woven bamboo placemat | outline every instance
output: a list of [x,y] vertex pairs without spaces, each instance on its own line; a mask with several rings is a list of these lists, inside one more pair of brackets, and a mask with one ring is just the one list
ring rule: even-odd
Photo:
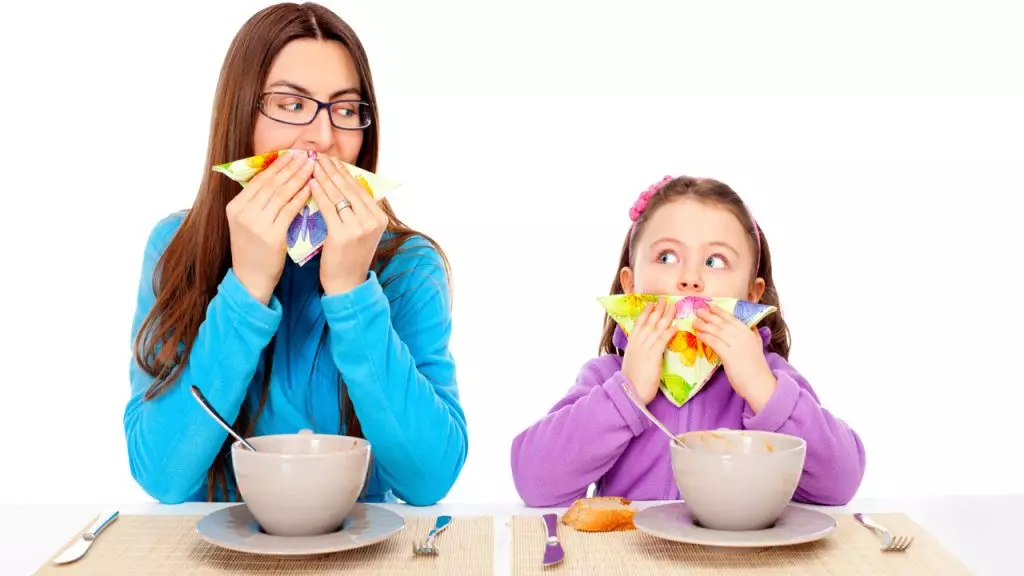
[[201,516],[122,515],[105,530],[82,559],[72,564],[57,566],[49,561],[36,572],[35,576],[164,576],[174,575],[223,576],[318,576],[330,574],[415,576],[464,574],[488,576],[493,574],[493,516],[454,517],[450,526],[435,541],[440,553],[436,556],[413,556],[413,542],[424,537],[433,525],[434,519],[429,517],[407,517],[405,528],[387,540],[364,548],[311,559],[277,559],[235,552],[217,547],[202,540],[195,530]]
[[540,575],[647,576],[654,574],[697,576],[727,575],[734,576],[964,576],[972,573],[905,514],[871,514],[894,534],[913,536],[916,540],[909,549],[901,553],[879,551],[880,540],[869,530],[858,524],[851,515],[835,515],[839,524],[837,530],[825,539],[807,544],[767,549],[760,551],[716,551],[703,547],[667,541],[646,534],[637,530],[603,533],[580,532],[559,522],[558,533],[566,555],[560,564],[545,569],[541,563],[547,536],[541,516],[515,516],[512,522],[512,574],[516,576]]

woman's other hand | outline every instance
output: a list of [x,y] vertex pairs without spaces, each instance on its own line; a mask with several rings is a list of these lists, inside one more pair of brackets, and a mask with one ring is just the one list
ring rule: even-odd
[[327,238],[322,249],[320,273],[321,283],[327,296],[347,292],[366,280],[370,266],[388,222],[388,218],[367,189],[360,185],[339,160],[321,156],[314,169],[314,178],[310,183],[311,192],[327,225]]

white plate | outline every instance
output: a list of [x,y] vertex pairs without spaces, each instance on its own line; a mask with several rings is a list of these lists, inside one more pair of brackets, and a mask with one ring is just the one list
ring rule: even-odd
[[836,530],[839,522],[832,516],[823,512],[790,504],[783,511],[777,522],[770,529],[743,531],[713,530],[696,525],[688,506],[683,502],[673,502],[640,510],[635,514],[634,525],[639,530],[656,537],[676,542],[715,547],[751,549],[793,545],[806,543],[822,539]]
[[217,546],[231,550],[245,553],[278,557],[312,557],[360,548],[385,540],[405,528],[405,520],[399,515],[385,508],[370,504],[357,503],[338,531],[322,535],[297,537],[274,536],[262,532],[257,522],[244,504],[227,507],[210,513],[198,522],[196,529],[202,539]]

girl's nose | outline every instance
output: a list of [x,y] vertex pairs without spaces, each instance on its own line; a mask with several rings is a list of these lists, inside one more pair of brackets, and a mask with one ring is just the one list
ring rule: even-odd
[[703,287],[699,280],[689,279],[680,282],[679,284],[680,288],[684,290],[688,290],[701,291]]

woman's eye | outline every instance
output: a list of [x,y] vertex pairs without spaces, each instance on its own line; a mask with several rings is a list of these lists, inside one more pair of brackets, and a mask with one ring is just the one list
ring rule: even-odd
[[658,260],[661,263],[667,264],[668,263],[676,263],[679,261],[675,254],[671,252],[664,252],[659,255]]
[[705,263],[708,267],[715,268],[715,267],[722,268],[726,267],[726,261],[721,256],[715,255],[708,258]]

